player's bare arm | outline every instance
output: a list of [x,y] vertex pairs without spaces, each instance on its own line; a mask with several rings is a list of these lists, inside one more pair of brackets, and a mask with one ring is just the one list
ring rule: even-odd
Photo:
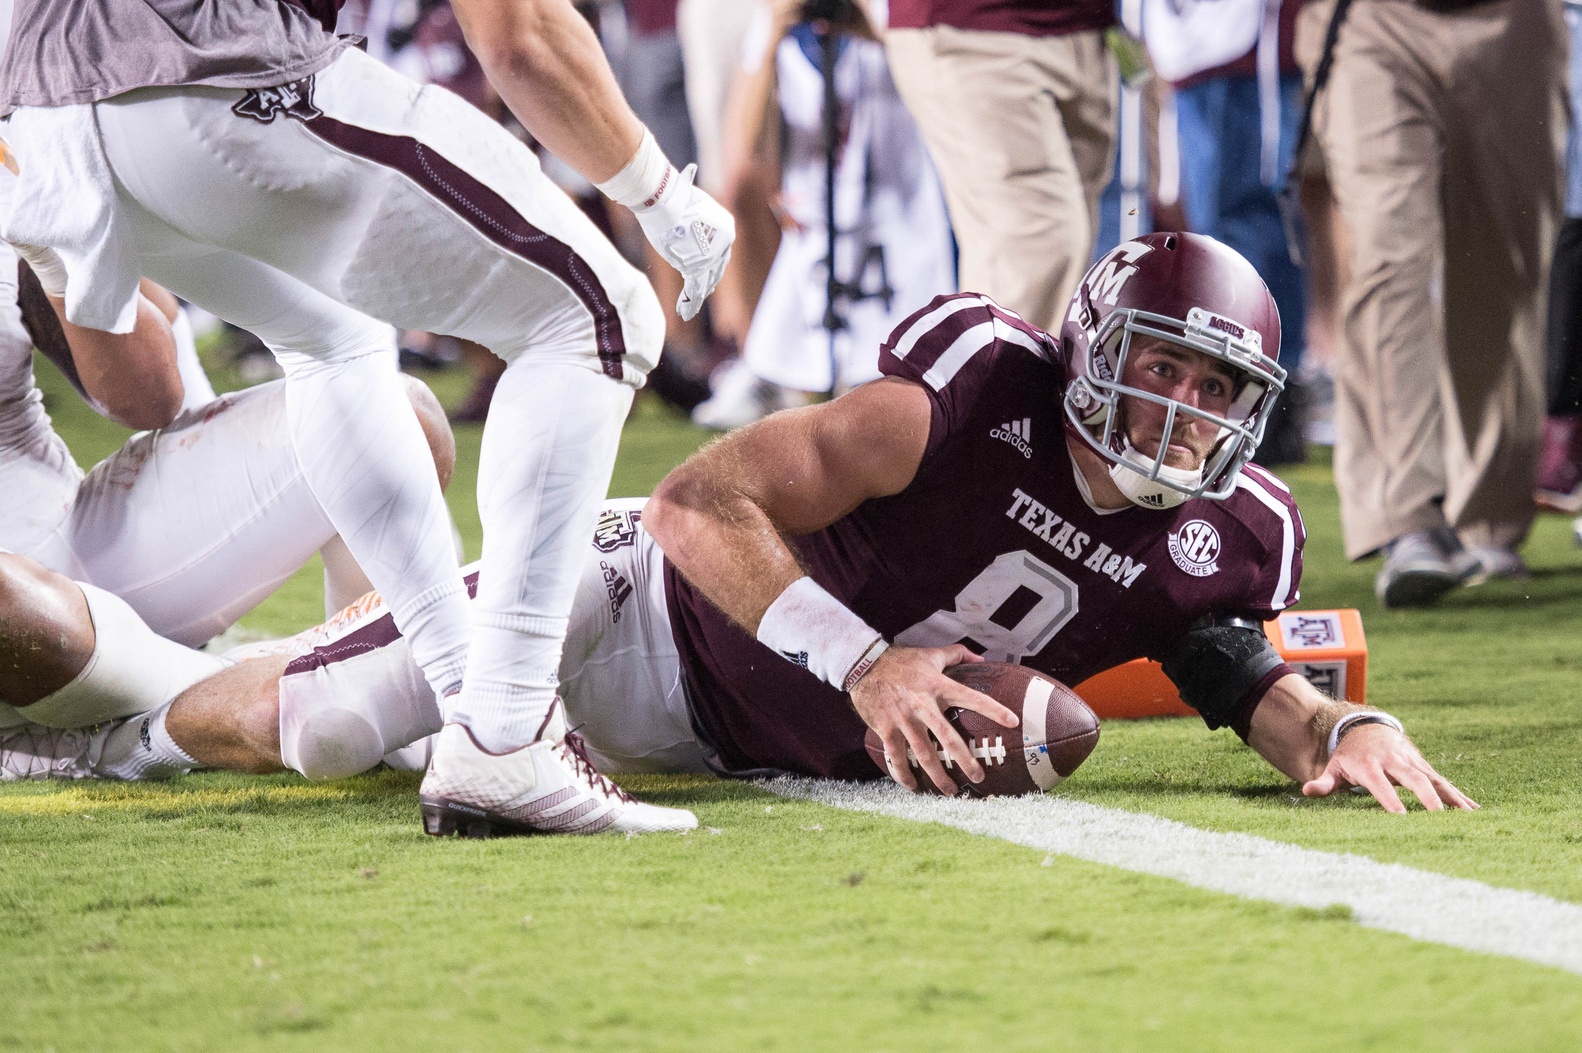
[[[35,342],[59,344],[59,352],[69,356],[83,390],[101,412],[125,426],[141,430],[163,427],[175,420],[184,399],[184,389],[177,364],[175,338],[170,324],[176,302],[162,289],[146,281],[139,295],[133,332],[117,334],[75,325],[65,318],[64,269],[53,250],[19,246],[19,253],[30,259],[34,277],[39,279],[31,294],[47,301],[49,308],[24,313],[33,328],[41,324],[52,331],[46,336],[34,332]],[[151,291],[169,300],[168,306],[154,301],[147,293]]]
[[[1275,682],[1253,713],[1247,742],[1280,771],[1303,783],[1303,793],[1314,798],[1358,786],[1366,790],[1390,813],[1407,811],[1396,790],[1397,785],[1410,790],[1429,811],[1448,807],[1469,810],[1480,807],[1435,770],[1400,729],[1374,715],[1379,711],[1327,698],[1300,675],[1290,674]],[[1331,738],[1339,738],[1330,754]]]
[[468,42],[502,100],[544,146],[596,184],[609,198],[632,209],[653,247],[686,278],[677,311],[685,320],[694,317],[723,274],[734,238],[734,220],[724,208],[692,184],[695,165],[678,174],[626,102],[594,32],[569,0],[460,0],[452,6]]
[[757,159],[777,167],[779,138],[780,117],[777,96],[778,73],[775,58],[779,43],[799,19],[801,0],[774,0],[771,9],[771,30],[757,68],[750,73],[738,72],[734,86],[727,101],[723,148],[726,170],[734,177]]
[[[115,334],[77,326],[67,321],[65,310],[66,273],[64,263],[52,249],[18,244],[17,253],[28,263],[62,329],[85,391],[109,417],[126,426],[142,430],[167,426],[179,412],[185,395],[176,362],[176,346],[171,327],[176,305],[169,293],[151,283],[139,294],[135,324],[131,334]],[[5,142],[0,139],[0,163],[14,176],[19,172],[18,161]],[[150,301],[148,291],[162,293],[169,303]]]
[[[677,568],[732,619],[761,638],[766,613],[808,579],[784,538],[825,528],[867,500],[899,493],[914,479],[926,446],[931,416],[928,396],[909,381],[886,379],[862,387],[830,403],[779,414],[725,437],[696,454],[662,482],[646,508],[644,523]],[[977,657],[960,645],[943,648],[889,648],[848,689],[859,715],[880,735],[898,781],[916,790],[906,762],[909,747],[942,792],[956,791],[929,739],[930,733],[974,781],[982,780],[982,767],[942,714],[951,705],[974,710],[1011,727],[1017,720],[1007,708],[942,676],[942,669]]]
[[179,413],[185,393],[176,362],[176,345],[170,322],[158,306],[140,292],[135,327],[130,334],[115,334],[74,325],[65,318],[64,298],[51,296],[51,303],[60,322],[85,392],[94,400],[107,416],[126,426],[140,430],[159,428],[170,424]]
[[593,182],[605,181],[616,174],[636,152],[645,130],[624,99],[594,31],[569,0],[460,0],[452,5],[469,44],[504,102],[542,144]]

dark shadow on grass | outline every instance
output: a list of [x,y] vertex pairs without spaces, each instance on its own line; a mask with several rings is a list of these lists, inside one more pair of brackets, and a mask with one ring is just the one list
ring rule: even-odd
[[1501,581],[1457,590],[1448,595],[1441,609],[1448,611],[1467,609],[1531,608],[1561,605],[1575,605],[1582,600],[1582,568],[1546,568],[1533,571],[1531,578],[1521,581]]
[[1250,786],[1213,780],[1172,780],[1163,778],[1133,777],[1129,778],[1111,778],[1083,781],[1082,789],[1096,792],[1157,794],[1162,797],[1222,796],[1254,801],[1261,800],[1275,800],[1300,795],[1300,787],[1293,783],[1285,782]]

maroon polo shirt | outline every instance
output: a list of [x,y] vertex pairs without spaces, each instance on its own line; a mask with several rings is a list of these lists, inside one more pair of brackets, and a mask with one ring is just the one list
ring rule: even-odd
[[633,30],[638,35],[647,36],[672,31],[676,28],[677,9],[679,0],[626,0],[625,9]]
[[1113,0],[891,0],[889,11],[890,28],[921,28],[945,26],[968,30],[1017,33],[1032,36],[1052,36],[1105,28],[1115,23]]

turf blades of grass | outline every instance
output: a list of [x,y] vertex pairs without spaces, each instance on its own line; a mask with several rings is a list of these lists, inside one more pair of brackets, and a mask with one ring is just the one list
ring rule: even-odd
[[691,778],[633,780],[654,801],[696,805],[705,827],[686,837],[539,839],[476,843],[429,841],[416,832],[412,776],[384,773],[330,786],[211,775],[156,789],[98,786],[6,796],[0,818],[4,865],[0,945],[10,979],[0,1049],[376,1049],[413,1047],[656,1050],[995,1048],[1035,1050],[1561,1049],[1582,1027],[1582,981],[1564,973],[1365,931],[1340,917],[1243,901],[930,826],[882,820],[767,796],[749,787]]

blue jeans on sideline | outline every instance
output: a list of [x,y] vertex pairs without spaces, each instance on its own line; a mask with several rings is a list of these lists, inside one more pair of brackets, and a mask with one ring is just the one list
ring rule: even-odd
[[[1190,229],[1216,238],[1244,255],[1264,278],[1279,309],[1282,331],[1279,361],[1292,376],[1297,372],[1303,354],[1306,306],[1304,275],[1291,261],[1276,198],[1280,186],[1266,186],[1261,179],[1260,99],[1255,75],[1214,78],[1180,89],[1176,96],[1180,155],[1182,203]],[[1281,115],[1278,176],[1282,181],[1290,165],[1301,115],[1302,83],[1298,73],[1281,77]]]

